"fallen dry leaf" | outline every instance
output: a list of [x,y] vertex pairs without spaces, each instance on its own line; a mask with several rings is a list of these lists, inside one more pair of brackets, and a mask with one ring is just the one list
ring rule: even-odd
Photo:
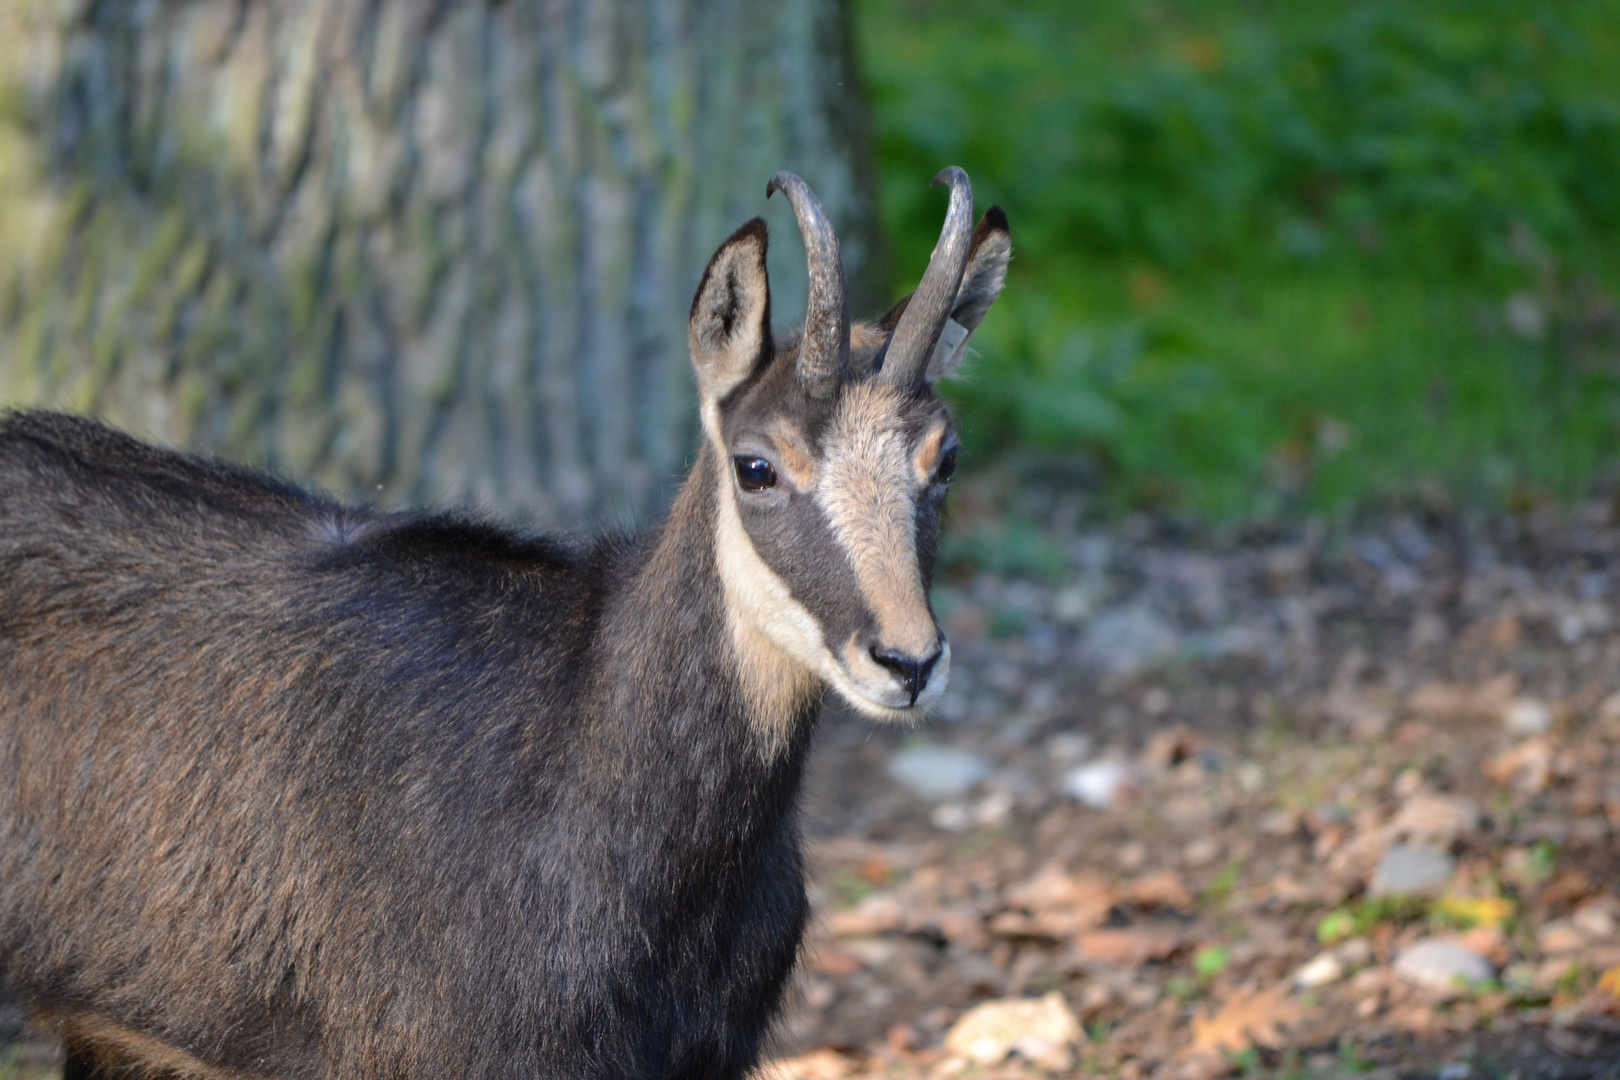
[[1216,1056],[1223,1052],[1239,1052],[1254,1045],[1277,1049],[1286,1043],[1285,1027],[1300,1023],[1309,1013],[1304,1005],[1288,996],[1288,985],[1280,984],[1269,989],[1252,993],[1238,992],[1228,999],[1214,1015],[1195,1015],[1192,1020],[1193,1040],[1187,1054]]
[[1164,959],[1175,953],[1184,943],[1180,935],[1169,931],[1132,927],[1095,930],[1079,934],[1075,942],[1076,951],[1082,959],[1099,961],[1120,966],[1138,966],[1154,960]]
[[1196,753],[1204,742],[1200,735],[1183,724],[1158,733],[1149,739],[1141,755],[1142,764],[1155,769],[1168,769]]
[[947,1052],[982,1066],[995,1066],[1014,1053],[1041,1067],[1057,1070],[1067,1069],[1072,1063],[1072,1047],[1082,1037],[1080,1024],[1061,993],[1053,991],[1038,999],[1007,999],[985,1002],[973,1008],[952,1027],[945,1037],[944,1047]]
[[1321,706],[1323,714],[1330,719],[1342,724],[1360,737],[1375,737],[1387,731],[1390,720],[1389,712],[1379,702],[1366,700],[1342,689],[1329,694]]
[[840,939],[874,937],[898,933],[919,933],[942,936],[948,941],[978,948],[989,941],[980,913],[974,908],[921,906],[907,901],[891,892],[872,894],[851,909],[828,913],[825,925],[832,936]]
[[1519,643],[1523,626],[1517,615],[1510,613],[1501,615],[1485,628],[1485,638],[1488,644],[1499,653],[1510,653]]
[[753,1073],[750,1080],[842,1080],[855,1070],[856,1062],[836,1050],[824,1048],[791,1058],[770,1062],[762,1066]]
[[1466,931],[1450,935],[1446,939],[1484,957],[1499,968],[1506,964],[1513,955],[1513,945],[1498,926],[1490,925],[1480,925]]
[[1492,718],[1499,716],[1502,710],[1518,689],[1518,678],[1512,674],[1504,674],[1476,687],[1436,680],[1425,683],[1412,693],[1407,702],[1408,709],[1416,715],[1442,720]]
[[838,976],[847,976],[860,970],[864,966],[858,958],[845,951],[826,945],[811,950],[809,957],[809,964],[812,969],[827,974]]
[[1285,907],[1297,905],[1335,904],[1343,900],[1350,890],[1340,883],[1327,878],[1319,878],[1310,882],[1302,882],[1285,874],[1274,877],[1265,887],[1260,898],[1268,898],[1276,904]]
[[1003,911],[992,917],[989,923],[990,932],[1000,937],[1013,938],[1046,939],[1056,941],[1065,939],[1069,934],[1063,921],[1047,918],[1041,914],[1032,915],[1016,911]]
[[850,909],[830,913],[826,920],[829,931],[836,937],[870,936],[899,931],[906,920],[906,905],[893,893],[874,893]]
[[1070,875],[1057,862],[1049,862],[1030,879],[1008,886],[1004,892],[1005,901],[1010,906],[1034,910],[1062,907],[1092,907],[1103,906],[1104,910],[1116,901],[1116,895],[1107,881],[1098,876],[1090,874]]
[[991,940],[985,929],[983,917],[976,909],[969,907],[945,907],[920,911],[915,918],[916,925],[908,928],[931,932],[936,931],[949,942],[969,948],[981,948]]
[[1554,920],[1543,925],[1536,932],[1537,947],[1544,953],[1549,955],[1570,954],[1581,951],[1587,944],[1585,937],[1569,922],[1562,920]]
[[991,931],[1004,936],[1023,937],[1043,937],[1060,940],[1103,923],[1120,896],[1100,876],[1067,874],[1057,863],[1049,863],[1030,879],[1004,889],[1004,899],[1009,907],[1029,912],[1008,911],[998,914],[990,923]]
[[1541,906],[1548,908],[1576,904],[1584,900],[1596,892],[1596,887],[1591,878],[1580,869],[1572,868],[1560,873],[1543,887],[1538,898]]
[[1502,897],[1472,897],[1452,895],[1444,895],[1436,901],[1433,910],[1434,914],[1455,923],[1470,927],[1499,928],[1516,914],[1517,906],[1513,900]]
[[1421,1036],[1431,1033],[1435,1027],[1435,1012],[1432,1006],[1418,1001],[1394,1008],[1389,1013],[1388,1020],[1392,1027],[1411,1034]]
[[1480,767],[1483,775],[1494,782],[1511,786],[1522,794],[1533,795],[1545,789],[1552,779],[1554,752],[1547,738],[1531,738],[1488,760]]
[[1191,910],[1194,905],[1193,894],[1180,875],[1173,870],[1166,869],[1141,877],[1127,886],[1126,895],[1131,902],[1144,907],[1163,907],[1183,911]]
[[1469,799],[1420,791],[1408,798],[1397,813],[1381,830],[1386,840],[1402,839],[1419,846],[1446,847],[1461,836],[1474,832],[1480,825],[1480,814],[1476,805]]

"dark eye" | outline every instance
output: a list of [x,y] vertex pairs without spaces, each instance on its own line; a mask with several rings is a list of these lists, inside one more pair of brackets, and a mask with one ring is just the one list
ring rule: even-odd
[[738,456],[733,460],[739,483],[747,491],[761,491],[775,486],[777,479],[773,466],[763,458]]
[[956,447],[952,447],[943,456],[938,466],[936,474],[936,483],[948,483],[956,470],[958,451]]

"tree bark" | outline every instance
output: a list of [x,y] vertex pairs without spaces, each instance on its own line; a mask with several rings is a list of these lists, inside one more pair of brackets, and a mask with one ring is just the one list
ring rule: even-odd
[[800,172],[817,190],[839,228],[856,298],[876,299],[877,237],[862,103],[844,0],[12,0],[0,7],[0,404],[43,405],[97,414],[140,435],[238,457],[381,502],[473,503],[554,525],[642,517],[666,501],[696,440],[685,332],[690,297],[709,253],[742,220],[766,212],[778,241],[771,261],[778,326],[802,316],[806,276],[791,213],[764,201],[765,180],[780,167]]

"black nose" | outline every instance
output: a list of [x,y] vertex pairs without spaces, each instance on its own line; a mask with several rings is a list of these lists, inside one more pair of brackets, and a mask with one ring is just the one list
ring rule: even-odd
[[944,651],[939,645],[927,658],[918,659],[896,651],[884,650],[878,646],[872,646],[870,654],[877,663],[899,675],[910,696],[910,704],[915,705],[918,696],[926,686],[932,670]]

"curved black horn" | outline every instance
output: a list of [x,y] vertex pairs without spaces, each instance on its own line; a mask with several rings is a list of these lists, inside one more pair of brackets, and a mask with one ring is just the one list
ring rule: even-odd
[[846,376],[850,349],[850,331],[844,273],[838,239],[820,203],[807,184],[794,173],[776,172],[767,185],[767,198],[779,189],[787,196],[796,216],[807,253],[809,292],[804,331],[798,364],[798,374],[815,395],[824,396]]
[[923,278],[910,299],[885,348],[881,377],[904,386],[914,385],[922,379],[955,300],[968,259],[971,241],[973,200],[970,180],[963,169],[952,166],[941,171],[933,180],[933,185],[947,183],[950,187],[950,201],[943,229]]

